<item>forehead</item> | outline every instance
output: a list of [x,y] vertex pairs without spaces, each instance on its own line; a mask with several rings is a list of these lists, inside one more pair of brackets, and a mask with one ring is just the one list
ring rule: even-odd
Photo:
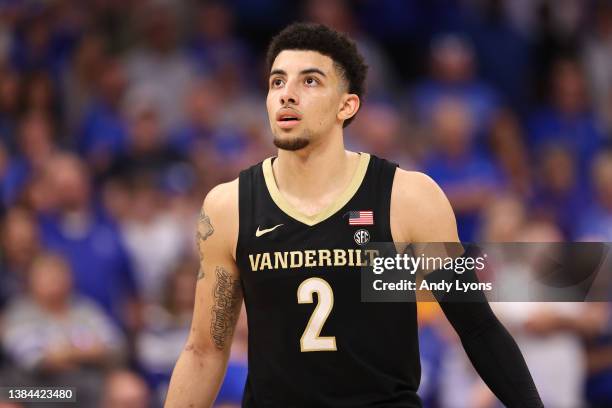
[[327,76],[331,76],[336,77],[336,72],[332,58],[315,51],[305,50],[282,50],[276,57],[272,65],[271,70],[283,70],[289,75],[298,73],[303,70],[313,68],[320,69]]

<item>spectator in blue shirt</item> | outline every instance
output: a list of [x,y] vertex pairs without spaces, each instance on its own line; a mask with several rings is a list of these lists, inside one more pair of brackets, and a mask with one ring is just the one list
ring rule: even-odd
[[541,157],[541,148],[551,144],[562,145],[577,155],[580,183],[587,183],[589,164],[597,150],[601,147],[603,140],[600,124],[598,123],[587,98],[585,78],[582,68],[577,60],[565,58],[557,60],[553,68],[552,79],[551,100],[549,104],[533,115],[529,121],[528,127],[530,143],[536,151],[536,163]]
[[185,102],[186,119],[180,123],[180,125],[170,133],[169,144],[171,149],[179,155],[186,158],[195,153],[197,154],[207,149],[214,148],[214,133],[219,125],[219,120],[221,104],[221,97],[219,87],[212,81],[203,79],[193,84]]
[[454,209],[457,219],[460,238],[465,241],[470,241],[474,238],[479,218],[479,214],[499,187],[502,180],[497,166],[490,160],[471,147],[472,128],[473,124],[469,109],[463,102],[455,100],[443,100],[436,106],[433,116],[433,132],[434,150],[425,161],[423,166],[424,172],[434,179],[445,191]]
[[125,151],[128,139],[128,126],[121,109],[126,85],[125,71],[119,61],[115,59],[110,59],[105,62],[97,87],[97,95],[91,105],[86,109],[77,142],[77,147],[79,151],[88,161],[96,174],[101,174],[108,170],[114,160]]
[[529,44],[527,40],[511,22],[508,17],[503,0],[486,0],[477,12],[476,17],[470,27],[469,32],[473,40],[476,53],[478,55],[479,69],[483,79],[487,80],[499,90],[505,97],[510,105],[520,113],[524,113],[527,107],[524,101],[531,96],[526,85],[529,78],[530,63],[529,52]]
[[11,40],[10,59],[14,67],[23,72],[40,69],[52,71],[59,68],[57,50],[53,43],[53,34],[52,25],[53,21],[49,12],[49,8],[42,5],[23,7],[23,13],[17,21]]
[[234,25],[234,15],[227,4],[220,2],[208,2],[199,6],[196,12],[195,32],[189,42],[188,49],[190,55],[193,59],[199,72],[205,74],[209,72],[217,73],[228,72],[238,80],[245,80],[244,76],[250,73],[247,67],[252,66],[253,62],[248,48],[245,42],[235,36]]
[[579,235],[581,239],[591,241],[601,241],[608,242],[612,241],[612,150],[608,150],[600,152],[594,161],[592,168],[592,176],[595,193],[595,199],[587,210],[582,213],[581,219],[579,225],[580,230]]
[[587,204],[588,189],[585,185],[578,183],[578,168],[574,154],[562,145],[551,145],[544,152],[538,164],[534,195],[532,201],[532,216],[536,218],[542,218],[558,226],[566,239],[574,239],[576,230],[576,214],[582,214]]
[[430,122],[438,104],[442,99],[454,98],[462,101],[474,121],[473,132],[481,137],[488,129],[495,114],[499,107],[499,97],[493,89],[475,77],[475,58],[473,48],[466,38],[458,35],[447,34],[434,39],[432,46],[431,65],[432,73],[431,77],[417,84],[413,91],[412,98],[413,107],[419,121],[426,124]]
[[162,180],[170,174],[182,160],[173,150],[168,148],[168,137],[161,124],[160,113],[156,105],[149,98],[134,98],[125,111],[125,116],[128,121],[128,138],[125,151],[120,155],[116,157],[110,169],[110,174],[121,177],[132,178],[152,177],[156,180]]
[[70,263],[76,290],[98,302],[116,321],[129,326],[135,325],[135,312],[137,308],[135,283],[124,245],[115,223],[106,216],[101,209],[96,206],[92,199],[90,182],[87,169],[82,161],[76,157],[68,154],[61,154],[51,160],[47,168],[48,181],[52,186],[52,191],[58,192],[53,210],[40,216],[40,223],[43,245],[65,256]]

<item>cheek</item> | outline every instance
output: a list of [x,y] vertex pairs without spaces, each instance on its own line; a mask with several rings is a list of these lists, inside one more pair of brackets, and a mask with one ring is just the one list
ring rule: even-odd
[[273,94],[272,93],[268,93],[266,100],[266,106],[268,114],[270,118],[274,117],[274,113],[276,110],[275,99]]
[[332,97],[327,97],[319,100],[318,103],[313,104],[311,111],[312,123],[319,127],[327,127],[335,122],[337,109],[335,102]]
[[276,109],[271,104],[267,104],[267,109],[268,121],[269,125],[273,130],[276,123],[275,117],[276,115]]

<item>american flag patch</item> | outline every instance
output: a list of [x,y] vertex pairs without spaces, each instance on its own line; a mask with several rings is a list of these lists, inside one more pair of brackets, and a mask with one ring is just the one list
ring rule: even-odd
[[349,211],[349,225],[373,225],[374,223],[373,215],[373,211],[370,210],[366,211]]

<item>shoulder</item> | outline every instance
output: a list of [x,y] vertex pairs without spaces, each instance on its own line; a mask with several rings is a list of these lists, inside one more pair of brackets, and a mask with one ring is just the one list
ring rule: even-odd
[[391,227],[394,240],[400,242],[437,242],[452,241],[456,239],[456,222],[452,208],[445,194],[436,182],[430,177],[423,173],[414,171],[407,171],[397,168],[395,175],[391,199]]
[[238,236],[239,215],[238,204],[238,178],[229,182],[220,184],[209,191],[204,200],[198,220],[198,234],[203,241],[210,236],[215,235],[209,240],[217,249],[228,248],[233,255]]
[[434,198],[443,193],[441,189],[433,179],[424,173],[416,171],[408,171],[398,168],[397,167],[395,174],[393,185],[393,194],[398,198],[402,200],[416,200],[417,198],[421,200],[428,197]]
[[238,178],[226,183],[222,183],[212,188],[206,196],[203,206],[207,211],[222,214],[228,215],[233,209],[237,209],[238,199]]

